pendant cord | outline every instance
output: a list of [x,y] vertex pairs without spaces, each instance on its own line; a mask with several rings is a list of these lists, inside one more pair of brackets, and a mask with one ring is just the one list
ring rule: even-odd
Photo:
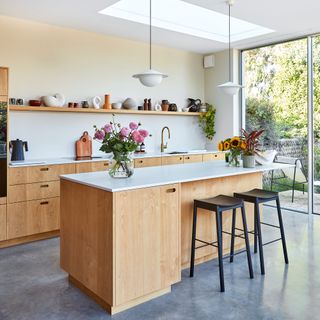
[[149,21],[149,68],[151,71],[152,67],[152,0],[150,0],[150,4]]
[[228,11],[229,17],[229,22],[228,26],[229,30],[229,49],[228,47],[229,51],[229,80],[231,83],[231,6],[229,2],[228,9],[229,7],[229,13]]

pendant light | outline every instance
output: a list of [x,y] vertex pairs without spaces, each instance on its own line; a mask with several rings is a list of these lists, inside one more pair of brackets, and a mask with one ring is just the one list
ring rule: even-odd
[[218,88],[221,88],[226,94],[233,95],[237,94],[240,88],[244,87],[236,83],[232,82],[232,77],[231,58],[231,7],[234,3],[234,0],[227,0],[226,2],[228,6],[228,29],[228,36],[229,36],[228,40],[229,46],[228,45],[229,63],[229,81],[225,83],[218,86]]
[[166,75],[162,74],[162,73],[152,69],[152,0],[151,0],[149,1],[150,5],[149,10],[150,8],[149,21],[149,69],[142,73],[133,75],[133,78],[137,78],[143,85],[149,87],[153,87],[161,83],[163,78],[169,77]]

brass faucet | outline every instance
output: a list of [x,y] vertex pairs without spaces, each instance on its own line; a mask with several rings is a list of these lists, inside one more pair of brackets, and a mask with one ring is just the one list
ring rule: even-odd
[[168,139],[170,139],[170,129],[166,126],[162,128],[161,137],[161,152],[164,152],[165,149],[167,149],[168,143],[167,141],[165,145],[164,143],[164,133],[165,129],[167,129],[168,135]]

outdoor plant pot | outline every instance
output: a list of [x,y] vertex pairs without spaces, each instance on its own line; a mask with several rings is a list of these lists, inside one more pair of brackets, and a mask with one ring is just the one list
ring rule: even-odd
[[244,155],[243,158],[243,167],[246,168],[254,168],[255,166],[255,156],[253,155]]

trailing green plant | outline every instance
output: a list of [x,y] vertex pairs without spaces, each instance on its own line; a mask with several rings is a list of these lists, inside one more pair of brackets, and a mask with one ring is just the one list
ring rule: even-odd
[[207,139],[212,140],[215,134],[216,134],[215,127],[215,123],[216,109],[213,105],[207,104],[206,103],[207,108],[207,112],[199,116],[199,124],[202,129],[203,132]]

